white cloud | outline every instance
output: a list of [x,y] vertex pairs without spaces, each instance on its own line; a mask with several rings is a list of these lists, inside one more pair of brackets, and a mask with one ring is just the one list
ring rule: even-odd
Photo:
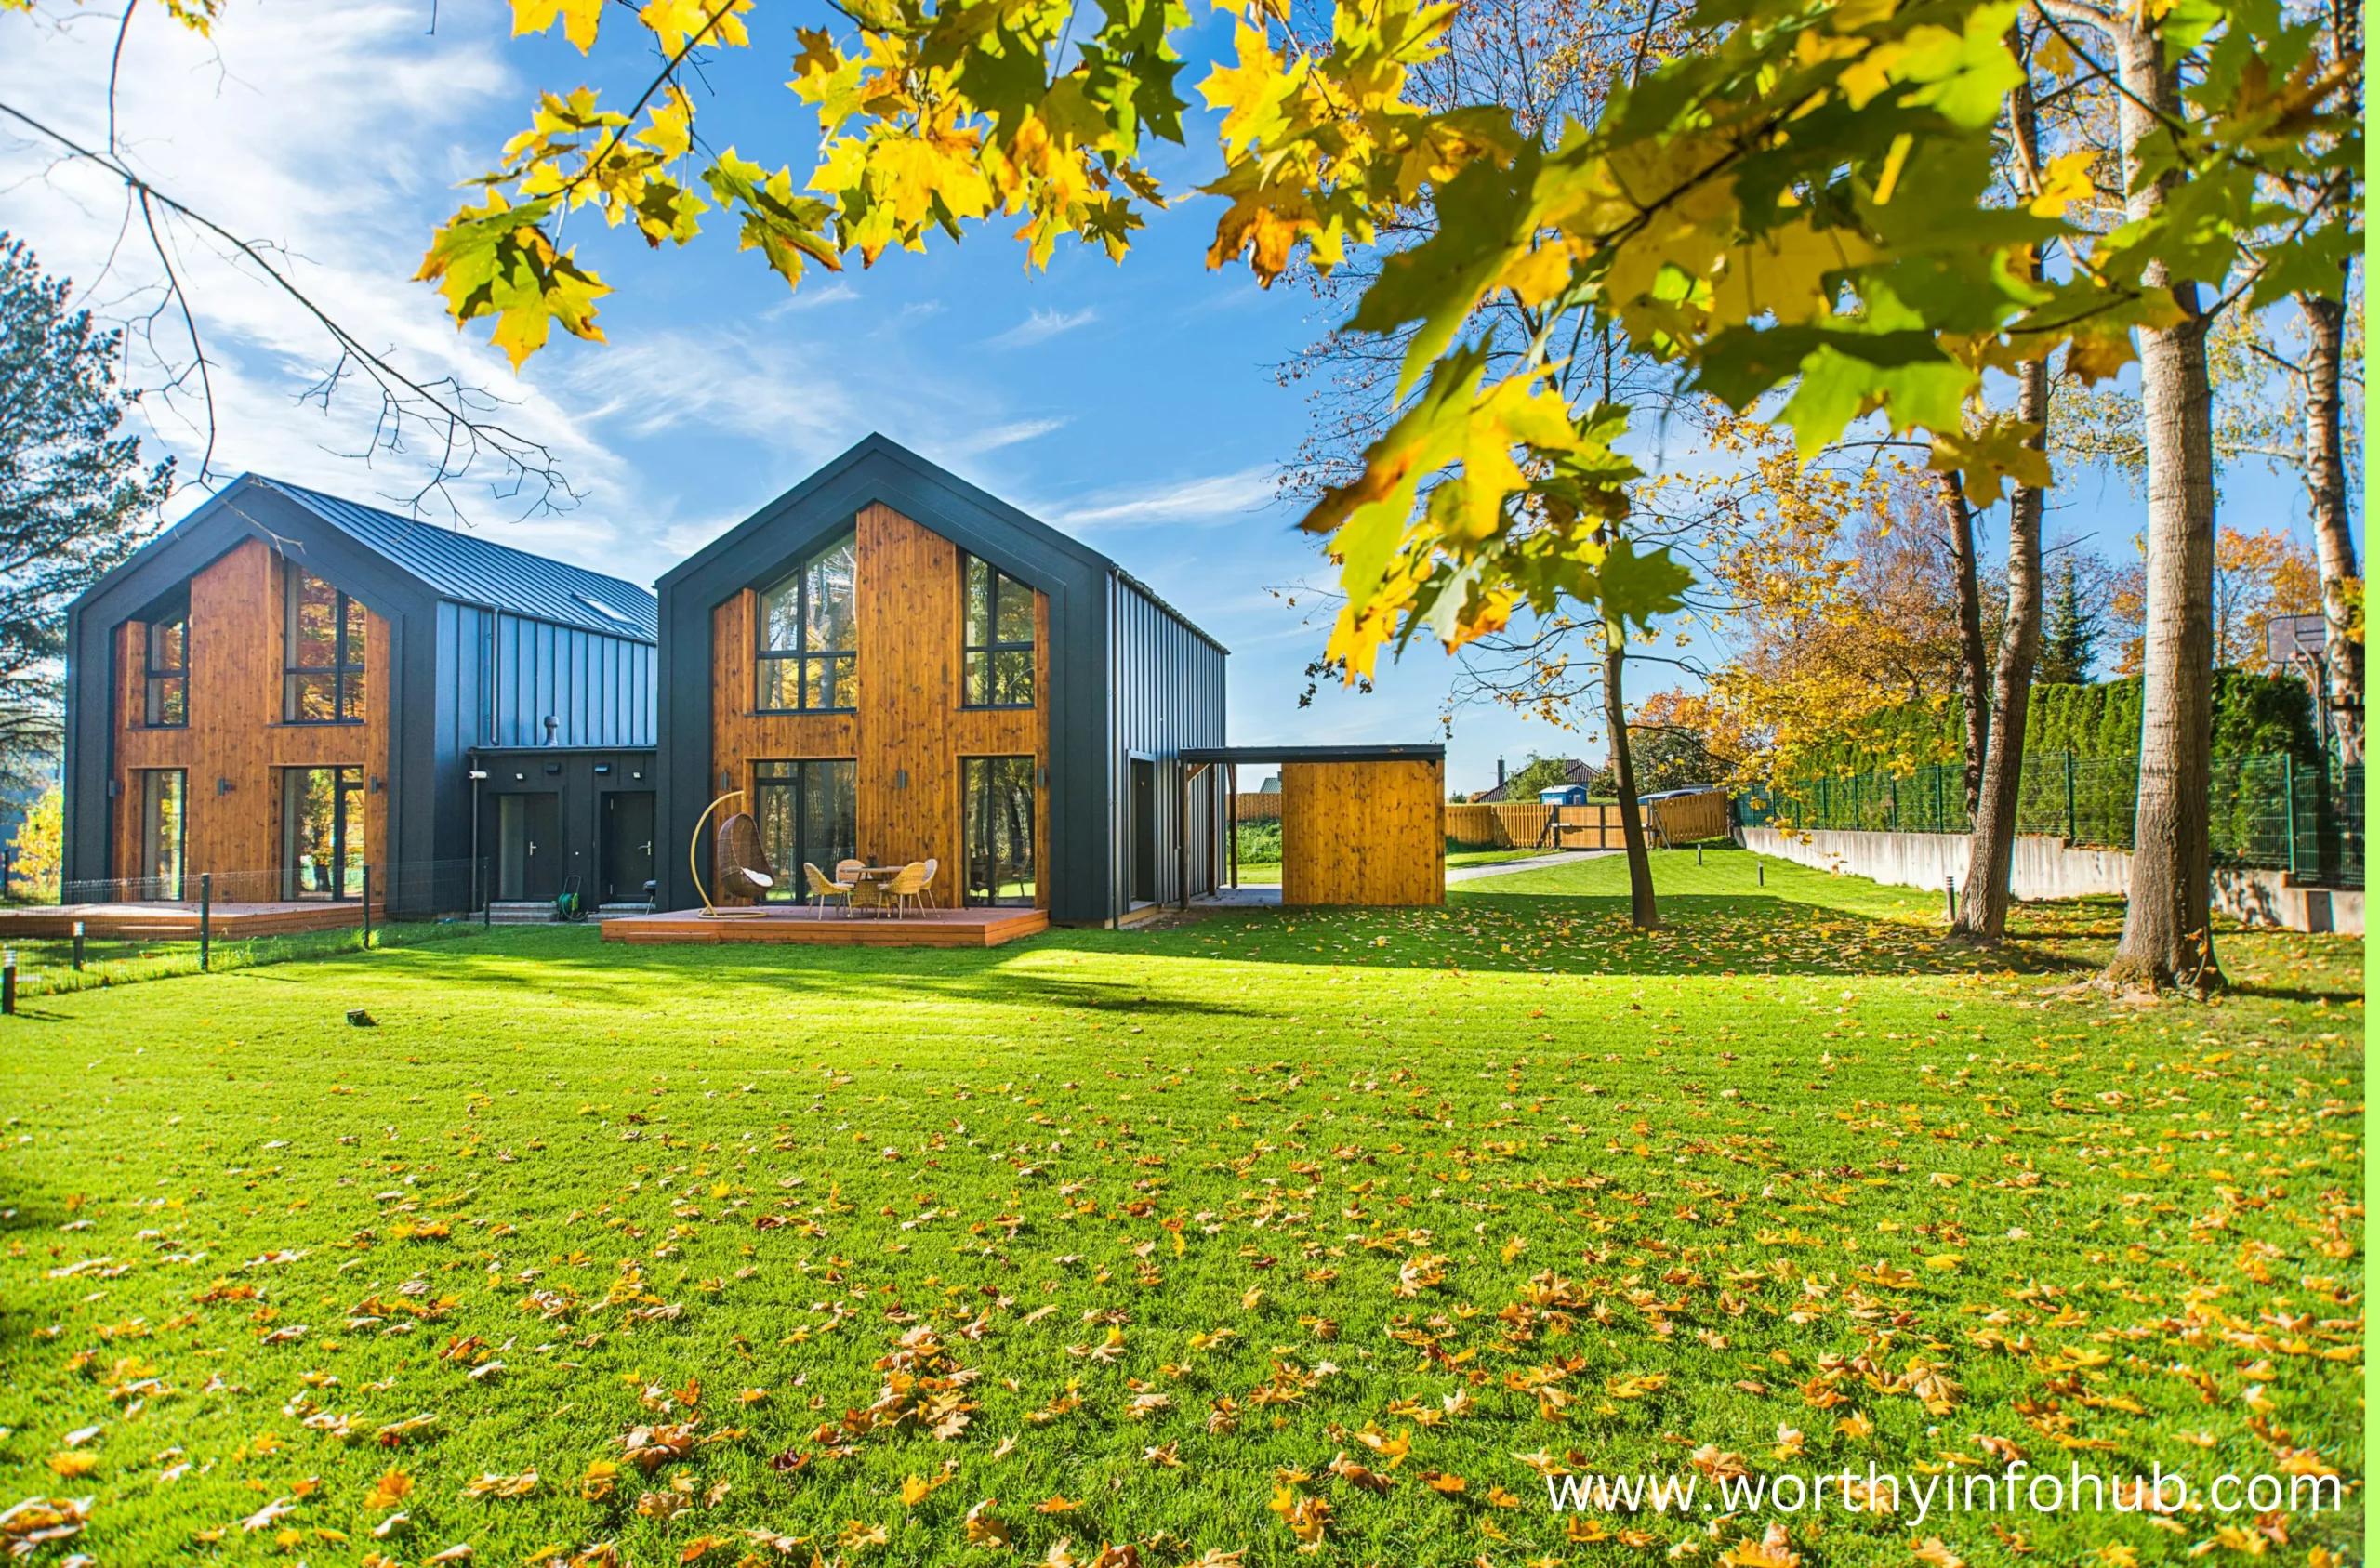
[[1072,421],[1067,415],[1012,421],[990,427],[971,434],[964,434],[942,444],[943,449],[958,456],[978,455],[1026,441],[1064,428]]
[[1044,511],[1053,523],[1081,528],[1142,526],[1166,522],[1228,522],[1271,505],[1277,498],[1275,473],[1269,467],[1256,467],[1208,478],[1094,493],[1079,501]]
[[702,426],[770,441],[823,457],[848,441],[837,437],[852,424],[849,401],[830,367],[813,364],[804,345],[779,339],[757,340],[744,333],[650,328],[592,354],[583,356],[564,373],[586,419],[641,437]]
[[1031,346],[1096,321],[1096,309],[1087,307],[1078,311],[1063,312],[1058,310],[1036,309],[1023,323],[986,340],[990,347],[1011,349]]
[[798,289],[789,296],[761,312],[761,320],[775,320],[787,315],[824,306],[850,301],[861,297],[858,292],[847,283],[839,281],[824,284],[813,283]]

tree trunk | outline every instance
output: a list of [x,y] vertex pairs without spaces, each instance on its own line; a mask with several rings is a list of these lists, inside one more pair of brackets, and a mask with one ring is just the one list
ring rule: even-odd
[[2316,540],[2327,630],[2328,703],[2334,710],[2343,761],[2360,761],[2362,756],[2363,648],[2349,639],[2349,583],[2359,576],[2354,520],[2348,508],[2343,433],[2342,368],[2346,310],[2343,302],[2303,291],[2295,298],[2307,324],[2310,341],[2305,374],[2304,469]]
[[[2169,284],[2162,268],[2152,266],[2145,279],[2152,286],[2169,286],[2185,317],[2179,325],[2140,333],[2141,389],[2148,503],[2140,772],[2128,904],[2122,933],[2106,977],[2110,983],[2206,991],[2222,983],[2212,943],[2208,813],[2211,773],[2215,497],[2205,318],[2197,283]],[[2160,128],[2147,105],[2177,122],[2186,116],[2177,75],[2157,34],[2121,19],[2110,27],[2125,97],[2119,105],[2130,217],[2148,217],[2162,205],[2182,178],[2177,170],[2144,179],[2144,157]]]
[[[1969,862],[1957,929],[1978,942],[1997,942],[2003,935],[2011,891],[2011,877],[2030,693],[2041,639],[2043,607],[2041,530],[2045,494],[2039,488],[2018,485],[2011,497],[2006,613],[1997,658],[1979,802],[1970,837]],[[2019,365],[2018,415],[2037,428],[2028,444],[2043,443],[2049,411],[2049,381],[2046,364],[2035,362]]]
[[1637,929],[1659,929],[1659,923],[1627,731],[1622,677],[1626,653],[1624,629],[1608,627],[1603,672],[1606,717],[1611,738],[1612,756],[1629,875],[1632,923]]
[[1962,662],[1962,692],[1964,724],[1964,784],[1966,811],[1971,825],[1978,810],[1988,731],[1988,692],[1982,630],[1979,581],[1973,515],[1956,473],[1938,475],[1955,565],[1958,619]]

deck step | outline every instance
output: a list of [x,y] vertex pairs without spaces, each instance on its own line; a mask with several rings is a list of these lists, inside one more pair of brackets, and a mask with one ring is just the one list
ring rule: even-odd
[[554,903],[550,901],[496,901],[488,905],[488,924],[545,924],[554,922]]

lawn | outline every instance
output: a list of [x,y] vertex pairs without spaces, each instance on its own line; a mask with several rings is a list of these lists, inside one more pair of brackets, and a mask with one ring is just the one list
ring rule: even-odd
[[1552,1512],[1542,1473],[2001,1472],[2017,1453],[2041,1471],[2362,1474],[2362,946],[2345,939],[2225,932],[2219,945],[2239,988],[2217,1005],[2123,1006],[2077,983],[2113,940],[2112,905],[2030,910],[2009,952],[1983,958],[1943,944],[1936,900],[1747,857],[1660,856],[1668,931],[1630,933],[1614,861],[1470,883],[1442,911],[1236,911],[1124,932],[1060,932],[992,952],[607,948],[587,929],[541,928],[33,999],[6,1031],[7,1141],[0,1158],[0,1461],[16,1498],[88,1499],[88,1527],[35,1561],[174,1562],[502,1563],[1373,1563],[2107,1564],[2361,1550],[2360,1482],[2342,1513],[2136,1515],[1779,1513]]

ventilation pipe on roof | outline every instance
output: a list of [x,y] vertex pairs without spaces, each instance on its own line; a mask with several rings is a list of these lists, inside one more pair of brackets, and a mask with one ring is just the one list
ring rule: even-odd
[[1499,787],[1502,786],[1506,781],[1506,765],[1504,758],[1499,757],[1496,765],[1496,781]]
[[559,723],[557,717],[547,715],[543,720],[546,736],[545,744],[550,745],[554,744]]

